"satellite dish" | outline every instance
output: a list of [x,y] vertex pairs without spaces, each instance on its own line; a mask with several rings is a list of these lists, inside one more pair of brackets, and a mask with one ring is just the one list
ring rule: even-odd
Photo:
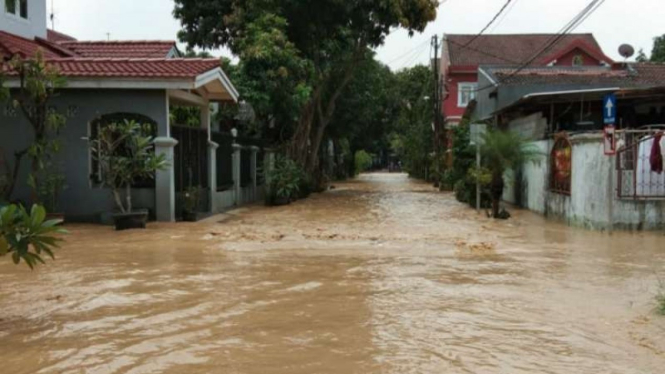
[[627,59],[631,57],[635,54],[635,50],[631,45],[627,44],[622,44],[619,48],[619,54],[623,57]]

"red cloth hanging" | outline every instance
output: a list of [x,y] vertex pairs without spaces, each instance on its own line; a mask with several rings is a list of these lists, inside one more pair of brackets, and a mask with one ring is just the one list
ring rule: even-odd
[[650,157],[651,171],[659,174],[663,174],[663,155],[661,149],[661,145],[660,145],[663,134],[664,133],[660,132],[655,135],[653,145],[651,151]]

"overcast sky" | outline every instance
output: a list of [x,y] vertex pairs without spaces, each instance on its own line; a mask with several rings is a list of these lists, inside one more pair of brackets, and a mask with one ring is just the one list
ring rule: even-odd
[[[70,34],[80,39],[105,40],[109,32],[111,39],[149,39],[174,40],[180,24],[172,17],[173,1],[169,0],[48,0],[50,10],[53,1],[56,18],[55,28],[59,31]],[[440,7],[437,20],[429,25],[425,32],[410,38],[405,31],[396,31],[387,38],[385,45],[378,50],[378,58],[396,69],[427,62],[429,57],[429,42],[433,34],[454,33],[478,33],[492,18],[504,4],[506,0],[447,0]],[[602,7],[582,24],[575,32],[593,32],[607,55],[618,60],[617,47],[623,43],[630,43],[638,50],[643,47],[648,54],[652,46],[652,38],[665,33],[665,0],[606,0]],[[490,29],[489,33],[555,33],[588,4],[590,0],[512,0],[510,7],[503,17]],[[219,50],[216,54],[229,54]]]

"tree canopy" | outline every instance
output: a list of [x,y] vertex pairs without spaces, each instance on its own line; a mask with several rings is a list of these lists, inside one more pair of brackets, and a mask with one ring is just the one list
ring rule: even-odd
[[181,39],[191,47],[210,48],[227,47],[240,58],[244,79],[241,83],[244,98],[254,106],[259,119],[278,128],[284,139],[288,139],[287,154],[311,172],[317,167],[320,144],[334,116],[337,102],[362,61],[372,57],[368,49],[380,46],[393,28],[403,27],[411,33],[420,32],[436,17],[437,0],[407,0],[388,2],[380,0],[345,1],[333,0],[175,0],[174,14],[182,23]]
[[665,62],[665,34],[654,38],[654,42],[651,54],[650,61],[653,62]]

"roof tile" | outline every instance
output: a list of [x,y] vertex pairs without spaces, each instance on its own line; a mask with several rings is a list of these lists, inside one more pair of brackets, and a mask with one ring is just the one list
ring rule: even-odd
[[61,46],[71,50],[82,57],[95,58],[167,58],[170,52],[175,46],[175,42],[171,41],[74,41],[63,41],[58,43]]
[[[512,64],[520,64],[532,58],[535,52],[539,50],[549,42],[553,40],[554,34],[491,34],[478,36],[472,35],[446,34],[448,52],[450,59],[450,64],[454,66],[466,66]],[[592,34],[570,34],[563,37],[548,50],[541,54],[542,59],[534,61],[534,65],[541,65],[550,61],[542,61],[548,56],[563,52],[571,43],[580,42],[602,55],[602,49]]]
[[124,78],[139,78],[154,79],[158,78],[169,79],[192,79],[199,75],[219,67],[221,62],[217,59],[148,59],[80,58],[66,58],[52,59],[47,62],[56,67],[62,75],[69,77]]

